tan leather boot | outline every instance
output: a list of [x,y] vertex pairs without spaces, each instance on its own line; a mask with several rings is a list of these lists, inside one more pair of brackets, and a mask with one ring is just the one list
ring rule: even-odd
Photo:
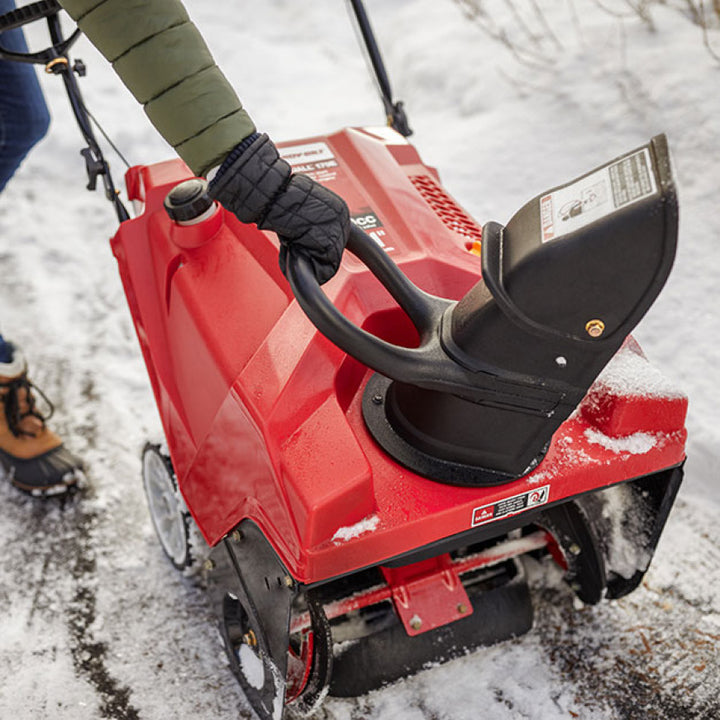
[[49,406],[50,412],[45,416],[36,408],[36,399],[32,391],[34,387],[27,377],[27,363],[21,351],[12,345],[13,352],[11,362],[0,362],[0,472],[4,469],[11,483],[16,487],[37,496],[63,493],[76,484],[82,476],[82,463],[65,448],[60,437],[46,426],[46,421],[52,413],[52,406],[39,389],[35,388]]

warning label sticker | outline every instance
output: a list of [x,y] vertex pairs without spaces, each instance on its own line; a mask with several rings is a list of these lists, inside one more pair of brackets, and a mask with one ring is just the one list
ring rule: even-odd
[[643,149],[598,170],[572,184],[541,197],[540,206],[542,242],[547,242],[579,229],[630,204],[658,192],[648,148]]
[[498,519],[518,514],[532,507],[547,504],[550,494],[550,485],[546,485],[527,492],[504,499],[496,503],[481,506],[473,509],[471,527],[477,526]]
[[306,174],[317,180],[322,176],[323,181],[335,176],[334,168],[338,168],[338,163],[329,146],[324,141],[280,148],[279,153],[292,167],[294,172]]
[[382,248],[387,252],[391,251],[395,248],[387,246],[387,234],[378,216],[373,212],[371,208],[367,207],[351,215],[351,221],[369,236]]

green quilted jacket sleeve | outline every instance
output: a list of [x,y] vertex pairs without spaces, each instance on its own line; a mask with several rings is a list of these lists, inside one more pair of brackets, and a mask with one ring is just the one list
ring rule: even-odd
[[145,109],[152,123],[196,174],[201,175],[220,163],[239,142],[255,131],[255,126],[225,77],[215,63],[202,37],[179,0],[59,0],[60,4],[73,18],[89,39],[111,63],[122,80]]

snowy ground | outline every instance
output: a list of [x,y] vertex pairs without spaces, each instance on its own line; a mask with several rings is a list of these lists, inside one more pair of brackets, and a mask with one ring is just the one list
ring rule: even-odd
[[[446,186],[478,219],[504,221],[528,199],[666,131],[674,154],[681,193],[681,235],[677,263],[664,293],[635,333],[651,360],[690,394],[687,478],[644,586],[623,601],[577,610],[565,589],[538,587],[536,626],[528,635],[442,666],[356,701],[329,700],[320,716],[331,720],[385,719],[638,718],[720,718],[720,414],[717,391],[720,321],[716,285],[720,272],[720,223],[716,185],[720,175],[720,65],[703,45],[702,30],[681,11],[696,3],[669,0],[643,21],[622,0],[543,0],[485,1],[488,16],[466,17],[470,4],[443,0],[373,0],[368,3],[397,95],[406,102],[417,145],[426,162],[439,167]],[[221,720],[252,716],[226,664],[200,589],[171,570],[154,538],[139,480],[139,452],[146,438],[159,438],[159,424],[107,239],[114,231],[113,213],[100,196],[84,192],[79,139],[57,79],[43,76],[54,119],[51,135],[37,148],[0,199],[0,313],[3,333],[21,343],[33,361],[34,379],[57,402],[56,426],[90,465],[90,489],[68,503],[33,501],[0,483],[0,547],[0,719],[191,718]],[[278,140],[382,121],[381,110],[341,0],[212,3],[186,2],[259,127]],[[170,154],[102,60],[82,41],[74,54],[86,60],[90,74],[83,84],[86,101],[133,163],[162,160]],[[720,53],[720,31],[716,20],[707,39]]]

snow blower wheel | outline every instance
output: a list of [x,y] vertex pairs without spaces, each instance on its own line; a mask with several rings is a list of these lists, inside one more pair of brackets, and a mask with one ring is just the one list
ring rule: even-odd
[[[269,571],[260,585],[271,593],[279,593],[265,606],[265,599],[257,598],[256,577],[245,577],[238,573],[238,565],[244,564],[241,546],[248,543],[247,557],[254,558],[259,572],[271,570],[272,561],[268,564],[267,548],[252,543],[254,529],[246,527],[236,531],[230,541],[235,550],[224,552],[215,550],[207,578],[210,596],[220,619],[220,631],[231,668],[252,706],[262,720],[278,717],[278,708],[284,703],[284,718],[304,718],[312,715],[328,693],[333,665],[333,640],[329,622],[319,599],[315,598],[312,591],[298,593],[295,584],[277,582]],[[291,616],[290,632],[283,631],[279,618]],[[285,657],[280,656],[277,645],[284,641]],[[256,596],[258,605],[251,598]]]
[[192,561],[189,536],[191,518],[178,489],[175,474],[169,457],[155,444],[147,444],[143,452],[142,468],[144,488],[153,525],[165,553],[176,569],[182,570],[190,566]]
[[244,693],[258,714],[264,712],[267,717],[276,717],[275,706],[279,692],[278,672],[271,664],[268,643],[257,615],[247,600],[243,601],[229,591],[223,600],[222,609],[221,631],[232,669]]

